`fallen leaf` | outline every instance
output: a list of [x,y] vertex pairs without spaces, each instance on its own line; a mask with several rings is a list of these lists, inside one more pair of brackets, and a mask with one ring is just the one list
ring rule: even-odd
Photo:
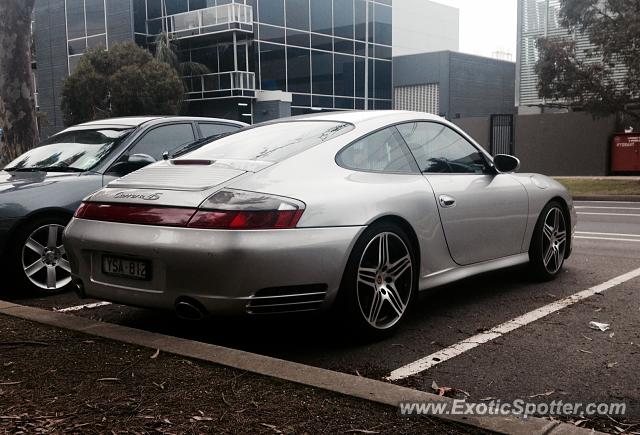
[[535,394],[530,396],[527,397],[529,398],[534,398],[538,397],[549,396],[556,392],[554,391],[556,390],[552,390],[544,393]]
[[158,348],[155,353],[149,358],[151,359],[155,359],[159,356],[160,352],[160,351]]
[[602,332],[604,332],[610,329],[610,324],[603,323],[592,321],[590,323],[589,321],[589,326],[591,329],[598,330]]
[[579,426],[584,423],[588,421],[589,420],[583,419],[579,420],[578,420],[572,423],[576,426]]
[[613,338],[615,334],[614,332],[613,332],[609,334],[609,338]]
[[607,364],[607,368],[612,368],[616,366],[617,364],[618,366],[618,362],[612,362]]
[[14,381],[10,382],[1,382],[0,385],[4,386],[11,385],[15,385],[20,384],[24,381]]
[[581,349],[578,350],[583,353],[592,354],[593,352],[587,350]]
[[345,433],[352,433],[371,434],[378,434],[381,432],[377,431],[368,430],[360,429],[352,429],[344,432]]
[[265,423],[259,423],[263,426],[268,428],[272,430],[276,433],[278,434],[282,434],[283,432],[277,429],[278,428],[274,425],[269,424]]
[[115,377],[111,378],[101,378],[97,379],[97,382],[115,382],[120,381],[120,378],[116,378]]
[[213,421],[213,418],[209,417],[199,416],[193,416],[190,418],[196,421]]

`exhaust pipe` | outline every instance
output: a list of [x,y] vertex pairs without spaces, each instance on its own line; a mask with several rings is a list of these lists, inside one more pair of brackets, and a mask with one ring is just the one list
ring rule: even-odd
[[196,321],[203,320],[208,314],[204,308],[200,304],[195,301],[183,300],[176,301],[175,310],[178,317],[182,319],[187,320]]

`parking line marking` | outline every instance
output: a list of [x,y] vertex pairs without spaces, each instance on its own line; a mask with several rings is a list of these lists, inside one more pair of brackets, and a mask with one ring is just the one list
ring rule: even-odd
[[544,306],[494,327],[488,331],[475,335],[453,345],[392,371],[386,379],[393,381],[400,380],[419,373],[472,349],[540,319],[585,299],[640,276],[640,268],[638,268],[600,284]]
[[85,309],[89,309],[96,308],[104,306],[110,305],[113,303],[104,301],[102,302],[92,303],[76,306],[69,307],[60,309],[54,309],[54,311],[59,312],[66,312],[79,311]]
[[575,239],[580,239],[601,240],[617,241],[634,242],[640,242],[640,239],[620,238],[614,238],[600,237],[580,236],[575,236]]
[[640,216],[640,214],[615,213],[611,213],[591,212],[577,212],[578,215],[594,215],[615,216],[633,216],[637,217]]
[[576,231],[576,234],[587,235],[592,235],[613,236],[619,236],[626,237],[639,238],[640,234],[626,234],[620,233],[598,232],[592,232],[580,231]]

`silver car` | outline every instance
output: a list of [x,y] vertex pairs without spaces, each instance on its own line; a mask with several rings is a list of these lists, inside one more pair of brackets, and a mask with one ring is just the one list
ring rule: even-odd
[[526,263],[541,280],[556,277],[570,253],[576,217],[571,197],[557,181],[538,174],[515,174],[520,161],[508,155],[490,156],[458,127],[438,117],[422,113],[381,111],[318,114],[274,121],[251,127],[214,141],[185,156],[156,163],[117,180],[85,199],[65,233],[65,244],[79,295],[135,306],[173,310],[180,316],[193,319],[228,313],[267,314],[319,310],[335,306],[356,331],[371,337],[384,336],[397,328],[417,292],[483,272]]

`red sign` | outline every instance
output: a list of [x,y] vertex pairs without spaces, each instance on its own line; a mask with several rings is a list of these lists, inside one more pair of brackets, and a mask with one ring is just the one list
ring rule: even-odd
[[614,136],[612,145],[611,156],[611,172],[640,172],[640,134],[631,133],[633,134],[618,134]]

